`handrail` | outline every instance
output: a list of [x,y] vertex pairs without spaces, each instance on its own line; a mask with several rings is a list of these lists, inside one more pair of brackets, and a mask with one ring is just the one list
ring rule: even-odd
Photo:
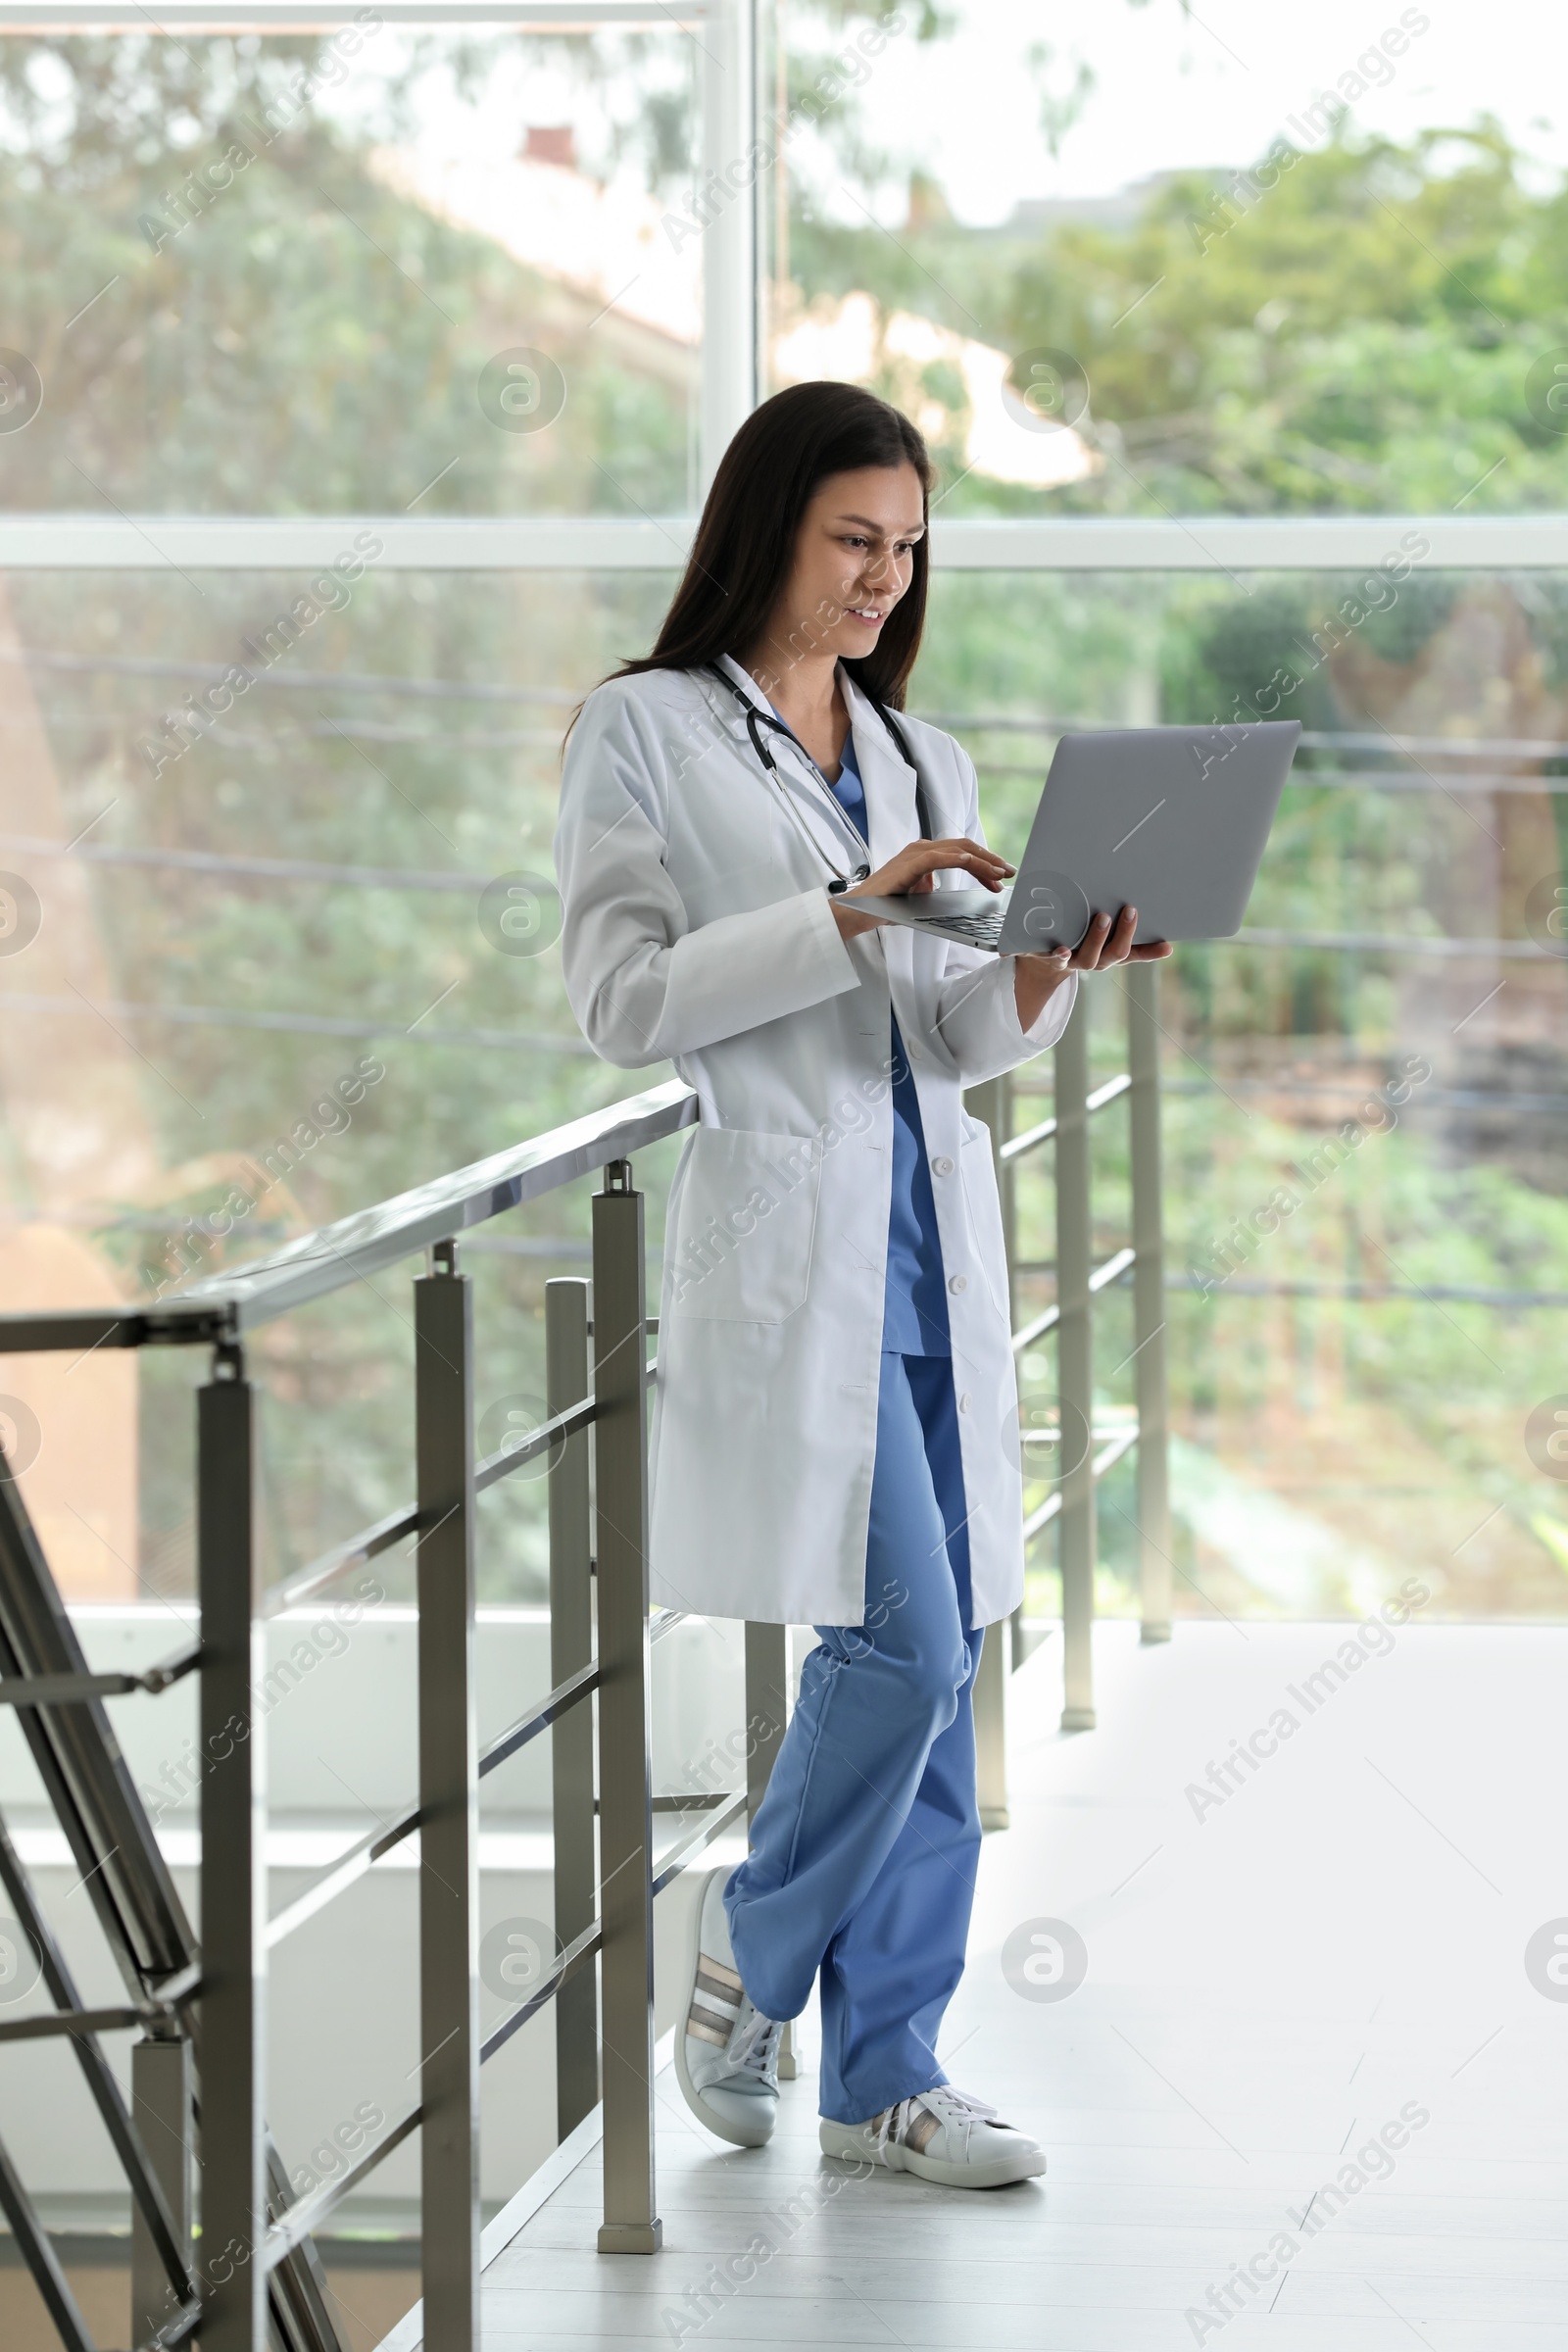
[[418,2103],[400,2119],[353,2165],[291,2206],[269,2230],[262,2246],[263,2268],[271,2269],[315,2231],[335,2207],[393,2152],[424,2120],[423,2102]]
[[[1097,1482],[1139,1443],[1138,1428],[1134,1425],[1117,1433],[1093,1460],[1093,1476]],[[1023,1534],[1026,1542],[1058,1515],[1062,1506],[1062,1494],[1059,1487],[1025,1520]]]
[[673,1844],[659,1860],[652,1883],[652,1890],[655,1895],[664,1890],[696,1855],[717,1839],[723,1833],[746,1815],[748,1808],[748,1791],[741,1788],[708,1820],[700,1822]]
[[[1092,1295],[1107,1287],[1136,1263],[1136,1251],[1130,1245],[1116,1251],[1089,1275],[1088,1288]],[[1060,1307],[1054,1302],[1029,1323],[1013,1334],[1011,1344],[1014,1354],[1020,1353],[1035,1341],[1056,1326],[1060,1319]]]
[[168,2011],[156,2004],[146,2003],[131,2007],[122,2005],[90,2010],[81,2009],[45,2011],[18,2020],[0,2022],[0,2042],[66,2035],[86,2036],[105,2032],[141,2029],[166,2023]]
[[0,1315],[0,1353],[79,1348],[183,1344],[238,1336],[616,1160],[697,1122],[698,1097],[684,1082],[675,1079],[308,1234],[256,1260],[184,1285],[154,1307]]
[[185,1313],[218,1306],[227,1314],[236,1336],[281,1315],[615,1161],[697,1121],[698,1100],[695,1091],[677,1079],[619,1102],[307,1235],[251,1264],[230,1270],[172,1293],[168,1308]]
[[[479,2069],[548,2003],[555,2002],[559,2131],[564,2137],[601,2094],[606,2120],[604,2252],[651,2252],[662,2240],[655,2192],[651,2072],[653,1903],[686,1868],[760,1804],[789,1705],[784,1628],[746,1627],[746,1719],[766,1724],[741,1788],[653,1793],[649,1654],[688,1614],[649,1609],[646,1393],[653,1381],[642,1196],[633,1188],[629,1153],[696,1122],[694,1090],[672,1081],[386,1201],[145,1307],[0,1317],[0,1349],[213,1344],[212,1379],[197,1394],[198,1638],[143,1674],[88,1675],[78,1652],[36,1658],[40,1674],[0,1673],[0,1702],[20,1705],[24,1726],[87,1713],[105,1696],[158,1691],[196,1670],[201,1688],[202,1963],[127,1984],[130,2002],[92,2011],[62,1995],[46,2018],[10,2021],[0,2039],[65,2036],[97,2055],[95,2034],[161,2023],[165,2037],[136,2047],[168,2053],[187,2003],[201,2002],[204,2230],[258,2247],[257,2273],[286,2262],[291,2296],[315,2258],[299,2251],[324,2219],[409,2135],[421,2128],[426,2327],[447,2352],[475,2352],[478,2283],[471,2230]],[[266,1703],[256,1685],[256,1629],[409,1537],[417,1540],[419,1800],[361,1838],[270,1919],[258,1915],[265,1877],[265,1743],[248,1733]],[[346,2172],[288,2206],[279,2169],[259,2215],[253,2151],[266,2132],[250,2059],[266,2005],[265,1955],[415,1834],[419,1836],[419,2101]],[[1163,1408],[1144,1375],[1160,1358],[1149,1304],[1162,1289],[1156,1200],[1150,1201],[1149,1118],[1158,1113],[1151,970],[1140,999],[1129,986],[1129,1069],[1089,1090],[1084,1012],[1057,1049],[1057,1115],[1017,1138],[1005,1136],[1005,1086],[993,1115],[994,1149],[1008,1207],[1012,1166],[1044,1141],[1057,1141],[1057,1301],[1012,1336],[1013,1350],[1062,1328],[1061,1397],[1093,1422],[1089,1310],[1095,1297],[1131,1270],[1138,1278],[1140,1417],[1113,1431],[1023,1525],[1024,1538],[1062,1516],[1069,1726],[1088,1724],[1087,1628],[1093,1605],[1093,1484],[1136,1445],[1141,1468],[1163,1442]],[[270,1592],[261,1590],[257,1530],[255,1398],[242,1345],[247,1332],[426,1248],[430,1260],[414,1284],[416,1498],[339,1542]],[[463,1232],[597,1167],[606,1175],[593,1205],[593,1281],[555,1279],[546,1289],[547,1419],[520,1440],[474,1459],[472,1282],[457,1265]],[[474,1996],[470,1890],[477,1882],[479,1786],[547,1730],[552,1734],[558,1952],[519,2003],[481,2038]],[[477,1495],[541,1458],[549,1463],[552,1689],[480,1750],[473,1733]],[[1134,1113],[1134,1242],[1090,1264],[1087,1119],[1126,1093]],[[244,2280],[203,2280],[202,2326],[259,2352]],[[997,1751],[1005,1645],[987,1644],[975,1711],[983,1752]],[[301,2336],[301,2352],[338,2352],[325,2307]],[[656,1854],[651,1823],[664,1812],[697,1817]],[[164,2304],[165,2331],[189,2328],[184,2306]]]
[[[388,1824],[368,1833],[325,1870],[320,1877],[267,1923],[266,1945],[271,1949],[418,1829],[422,1813],[416,1805]],[[555,1689],[478,1755],[477,1777],[487,1777],[601,1686],[598,1663],[589,1664]]]
[[[1002,1143],[998,1154],[1000,1161],[1007,1163],[1025,1154],[1055,1136],[1058,1120],[1053,1115],[1032,1128]],[[1097,1112],[1130,1089],[1132,1082],[1130,1073],[1124,1071],[1115,1075],[1086,1097],[1084,1107],[1087,1113]]]
[[417,1532],[419,1523],[417,1510],[410,1505],[388,1514],[355,1536],[338,1543],[281,1586],[265,1595],[259,1613],[263,1620],[270,1620],[290,1608],[299,1606],[345,1570],[374,1557],[403,1539]]
[[0,1676],[0,1703],[21,1707],[48,1706],[134,1692],[160,1693],[194,1670],[202,1662],[199,1642],[172,1654],[169,1659],[139,1673],[114,1672],[96,1675]]
[[[261,1614],[269,1620],[300,1604],[349,1568],[379,1554],[402,1539],[419,1533],[420,1515],[415,1506],[405,1506],[333,1546],[267,1597]],[[474,1465],[475,1491],[480,1493],[592,1424],[597,1407],[590,1396],[544,1422],[526,1438],[504,1446]],[[658,1375],[656,1357],[648,1362],[647,1377],[651,1385]]]
[[604,1939],[602,1924],[596,1921],[559,1953],[527,1999],[497,2026],[480,2045],[480,2064],[485,2063],[566,1984],[578,1968],[602,1949]]

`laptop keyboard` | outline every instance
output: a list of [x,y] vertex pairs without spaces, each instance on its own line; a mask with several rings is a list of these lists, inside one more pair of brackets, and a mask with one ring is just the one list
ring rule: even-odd
[[982,947],[995,948],[999,943],[1005,916],[1005,908],[991,913],[970,916],[958,914],[944,916],[934,911],[929,918],[933,923],[940,923],[943,931]]

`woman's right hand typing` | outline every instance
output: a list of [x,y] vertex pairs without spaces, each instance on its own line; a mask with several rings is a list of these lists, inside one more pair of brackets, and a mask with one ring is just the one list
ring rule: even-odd
[[965,837],[912,842],[852,890],[832,897],[831,904],[841,934],[848,939],[882,922],[881,916],[855,908],[856,898],[925,894],[933,890],[936,872],[956,869],[965,871],[979,885],[996,893],[1016,868],[983,845]]

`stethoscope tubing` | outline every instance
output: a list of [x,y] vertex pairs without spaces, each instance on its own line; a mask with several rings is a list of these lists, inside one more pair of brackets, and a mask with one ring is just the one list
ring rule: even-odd
[[[868,859],[859,859],[851,873],[845,873],[804,823],[795,795],[761,734],[764,726],[783,736],[801,756],[835,824],[860,849],[862,840],[821,770],[787,723],[771,711],[760,710],[717,663],[710,665],[714,676],[723,682],[744,711],[751,743],[762,770],[773,778],[796,828],[835,878],[827,885],[834,896],[868,878],[871,868]],[[905,736],[886,710],[875,705],[904,760],[916,775],[916,797],[922,838],[930,838],[923,782]]]

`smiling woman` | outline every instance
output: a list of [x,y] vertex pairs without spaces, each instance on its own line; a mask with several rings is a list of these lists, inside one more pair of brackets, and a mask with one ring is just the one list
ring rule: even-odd
[[558,835],[565,988],[590,1043],[622,1066],[672,1058],[702,1106],[670,1192],[652,1450],[651,1572],[656,1597],[684,1610],[775,1623],[815,1621],[819,1635],[741,1869],[710,1878],[700,1915],[676,2067],[689,2104],[719,2137],[754,2146],[772,2132],[781,2021],[798,2015],[821,1972],[823,2151],[881,2160],[952,2187],[987,2187],[1044,2171],[1040,2148],[948,2084],[933,2053],[938,2024],[960,1975],[979,1838],[970,1695],[985,1626],[1017,1606],[1023,1584],[1021,1484],[1004,1435],[1017,1414],[996,1175],[961,1092],[1026,1062],[1060,1036],[1081,970],[1129,957],[1136,910],[1097,923],[1077,950],[1012,958],[884,923],[856,898],[942,888],[951,874],[997,891],[1011,867],[984,844],[973,764],[949,734],[900,712],[924,622],[930,460],[911,422],[868,391],[823,382],[781,392],[741,426],[718,467],[686,573],[652,652],[595,690],[568,738]]

